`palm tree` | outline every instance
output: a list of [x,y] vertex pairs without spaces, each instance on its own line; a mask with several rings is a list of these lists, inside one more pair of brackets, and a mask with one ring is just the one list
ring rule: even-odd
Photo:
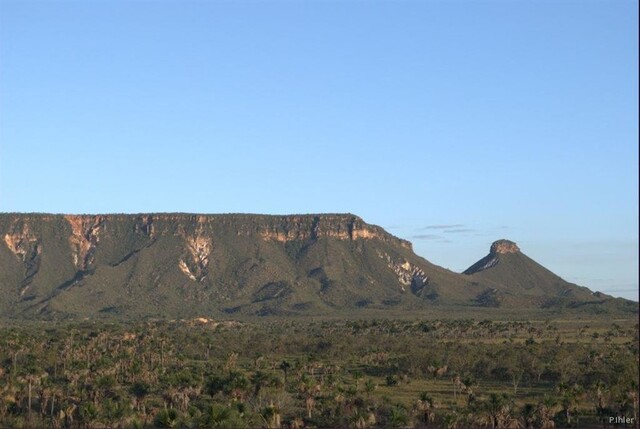
[[454,410],[452,411],[447,413],[444,417],[444,424],[447,429],[457,429],[460,425],[461,416]]
[[580,394],[583,392],[579,385],[575,384],[570,386],[565,383],[560,383],[556,389],[560,397],[560,402],[562,406],[566,419],[567,425],[570,425],[571,423],[572,414],[574,410]]
[[400,405],[398,405],[393,407],[390,411],[389,420],[391,427],[406,427],[408,423],[408,417],[405,409]]
[[356,385],[356,389],[360,388],[359,387],[359,381],[363,378],[363,374],[361,370],[357,369],[352,372],[352,375]]
[[371,411],[367,411],[357,408],[349,418],[349,422],[354,428],[359,429],[365,429],[374,426],[376,422],[375,414]]
[[96,422],[98,418],[99,411],[96,405],[92,402],[88,402],[81,405],[79,413],[80,415],[80,420],[84,423],[86,427],[92,427],[94,422]]
[[190,391],[188,387],[182,387],[174,393],[173,401],[177,406],[179,411],[183,412],[183,413],[187,411],[189,404],[190,400],[189,393]]
[[262,371],[257,371],[249,378],[254,387],[254,397],[258,397],[261,389],[269,384],[271,380],[268,374]]
[[[74,415],[78,405],[72,402],[70,403],[66,403],[62,408],[59,413],[59,420],[64,422],[65,427],[73,427]],[[91,417],[93,421],[97,420],[97,409],[94,408],[95,413]],[[93,407],[92,403],[88,404]]]
[[224,369],[225,368],[230,374],[235,367],[236,367],[238,358],[238,353],[233,353],[229,354],[225,363]]
[[365,392],[367,396],[368,398],[372,392],[375,390],[377,386],[373,380],[374,379],[368,378],[364,385]]
[[508,403],[508,397],[504,394],[500,395],[492,393],[489,398],[484,404],[484,409],[488,417],[492,427],[494,429],[503,427],[503,422],[507,417],[509,404]]
[[262,418],[265,424],[268,429],[277,429],[281,427],[281,417],[280,412],[276,406],[271,401],[270,405],[263,409],[261,413]]
[[533,404],[529,403],[525,403],[521,410],[521,415],[523,419],[525,428],[527,429],[531,429],[534,427],[536,419],[536,408]]
[[56,404],[56,399],[62,398],[63,392],[61,388],[57,386],[53,386],[50,390],[51,391],[50,410],[50,417],[53,418]]
[[280,368],[283,372],[284,376],[284,383],[286,389],[288,372],[291,367],[291,365],[288,361],[284,360],[283,360],[279,366],[279,370]]
[[201,418],[201,422],[203,427],[208,428],[221,428],[226,426],[229,419],[231,415],[231,412],[229,408],[218,405],[213,405],[208,408]]
[[103,417],[107,424],[107,427],[120,427],[122,422],[127,416],[129,409],[127,405],[121,401],[114,399],[107,399],[103,404]]
[[141,408],[141,404],[149,392],[149,385],[143,382],[136,382],[130,387],[129,391],[134,395],[135,401],[135,409],[139,412]]
[[421,414],[421,422],[424,424],[425,428],[431,423],[433,422],[435,415],[435,407],[433,399],[427,392],[422,392],[419,399],[417,400],[416,407],[417,411]]
[[545,396],[542,401],[538,405],[536,411],[537,419],[540,427],[544,429],[550,429],[555,427],[555,423],[552,417],[555,412],[556,402],[554,398],[549,396]]
[[52,396],[52,392],[50,388],[42,386],[38,391],[39,402],[40,410],[40,414],[42,418],[46,418],[47,412],[48,404]]
[[321,388],[320,384],[315,383],[315,380],[303,374],[299,387],[300,394],[304,397],[305,401],[305,405],[307,412],[307,417],[312,419],[312,413],[314,409],[316,401],[315,399],[316,395],[320,392]]
[[9,383],[3,386],[0,385],[0,417],[5,417],[10,407],[14,404],[18,404],[17,394],[18,396],[18,389],[13,383]]

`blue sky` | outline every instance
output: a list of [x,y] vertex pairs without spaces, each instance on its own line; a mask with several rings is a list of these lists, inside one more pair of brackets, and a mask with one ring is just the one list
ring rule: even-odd
[[506,237],[517,242],[523,251],[567,280],[619,296],[638,299],[638,6],[634,1],[164,1],[0,1],[0,211],[87,213],[160,211],[282,213],[352,212],[412,242],[417,253],[438,264],[460,272],[487,253],[492,240]]

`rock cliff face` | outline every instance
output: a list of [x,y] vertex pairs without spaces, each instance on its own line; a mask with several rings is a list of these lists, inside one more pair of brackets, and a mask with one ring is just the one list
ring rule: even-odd
[[39,255],[41,251],[41,247],[36,236],[31,231],[27,223],[23,223],[15,222],[4,236],[4,241],[9,249],[20,261],[25,262],[33,259]]
[[153,239],[155,230],[154,228],[152,215],[143,215],[137,217],[135,223],[135,232],[143,234]]
[[42,250],[42,246],[39,239],[30,229],[28,223],[20,222],[17,218],[11,225],[8,230],[4,235],[4,242],[9,250],[16,256],[23,266],[23,278],[20,282],[19,289],[19,296],[23,296],[28,291],[31,281],[39,269]]
[[405,260],[399,261],[394,261],[392,257],[385,253],[380,253],[379,256],[385,260],[386,260],[388,267],[395,273],[398,278],[402,292],[406,292],[406,287],[410,287],[413,293],[419,293],[429,282],[429,278],[421,268]]
[[71,227],[71,234],[69,237],[69,241],[72,251],[73,264],[79,271],[85,271],[93,262],[93,257],[97,247],[100,238],[100,234],[105,222],[105,216],[78,216],[66,215],[64,217]]
[[489,254],[464,271],[464,274],[469,274],[469,275],[486,270],[495,266],[500,262],[500,255],[521,253],[519,247],[512,241],[503,239],[493,242],[490,248]]
[[334,238],[340,240],[379,240],[387,242],[392,242],[411,250],[411,243],[392,236],[379,227],[367,224],[360,218],[350,215],[332,215],[308,216],[285,216],[278,219],[271,218],[257,226],[257,231],[246,228],[239,230],[239,235],[250,235],[256,232],[262,239],[282,242],[316,240],[320,238]]
[[512,241],[503,239],[493,242],[490,249],[490,254],[497,254],[516,253],[520,252],[519,247]]
[[207,269],[210,255],[213,247],[211,237],[208,237],[202,228],[203,218],[198,218],[198,227],[196,231],[193,235],[184,235],[187,251],[185,257],[181,258],[179,262],[179,266],[182,272],[192,280],[200,282],[205,279],[208,273]]
[[[232,214],[228,215],[167,214],[107,215],[0,214],[0,317],[192,317],[196,315],[264,315],[333,314],[337,311],[351,312],[366,308],[381,310],[388,308],[428,311],[433,305],[490,306],[501,305],[549,305],[549,297],[562,297],[565,303],[607,300],[607,296],[591,294],[560,280],[541,295],[538,288],[530,289],[520,274],[507,273],[507,284],[494,275],[484,278],[481,273],[495,273],[495,267],[510,267],[514,258],[525,258],[513,242],[501,240],[493,244],[489,255],[469,270],[472,275],[461,275],[436,266],[413,253],[411,244],[351,214],[292,215],[282,216]],[[515,299],[508,282],[524,285],[517,291],[536,297],[537,301]]]

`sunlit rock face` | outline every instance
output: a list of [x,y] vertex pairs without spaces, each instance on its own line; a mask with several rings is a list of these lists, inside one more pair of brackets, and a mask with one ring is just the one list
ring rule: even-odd
[[41,246],[38,239],[30,229],[29,224],[25,222],[20,225],[15,224],[12,228],[10,232],[6,233],[3,238],[5,243],[9,249],[20,261],[25,262],[32,259],[40,254],[41,250]]
[[503,239],[493,242],[490,249],[490,254],[498,254],[517,253],[521,251],[514,241]]
[[200,228],[193,236],[185,236],[187,254],[179,260],[179,269],[192,280],[200,282],[205,279],[208,274],[208,269],[209,257],[213,249],[212,239],[206,236]]
[[106,218],[105,216],[99,215],[66,215],[65,218],[71,227],[71,234],[69,241],[71,245],[73,262],[76,268],[81,271],[85,271],[93,262],[94,256]]
[[[347,241],[354,240],[378,240],[386,242],[392,242],[410,250],[412,245],[407,241],[392,236],[381,228],[367,224],[357,216],[341,215],[302,216],[292,215],[285,216],[278,220],[277,218],[259,224],[257,233],[263,240],[283,242],[314,240],[322,238],[330,238]],[[238,235],[251,235],[253,231],[239,230]]]
[[521,253],[515,242],[505,239],[501,239],[492,243],[489,254],[485,257],[467,269],[463,274],[472,274],[480,272],[496,266],[500,261],[500,255]]
[[40,238],[32,231],[27,221],[15,221],[11,226],[9,232],[5,233],[3,237],[4,242],[8,248],[17,258],[22,263],[24,276],[22,281],[19,286],[19,295],[22,297],[29,289],[34,277],[38,272],[40,266],[42,250],[43,248]]

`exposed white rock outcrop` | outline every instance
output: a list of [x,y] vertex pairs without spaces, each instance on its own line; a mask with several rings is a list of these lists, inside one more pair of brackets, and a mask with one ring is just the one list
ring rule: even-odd
[[401,284],[401,289],[404,293],[406,291],[406,287],[410,287],[414,293],[422,289],[429,282],[429,278],[421,268],[412,264],[408,261],[404,260],[401,262],[395,261],[388,253],[378,252],[378,254],[381,258],[385,259],[389,268],[395,273],[398,278],[398,280]]
[[200,282],[204,280],[208,274],[208,268],[209,258],[213,249],[213,243],[211,237],[205,235],[202,228],[200,226],[193,235],[188,235],[184,234],[184,238],[186,242],[186,254],[179,260],[179,267],[183,273],[192,280]]
[[71,246],[73,263],[76,268],[81,271],[86,271],[93,262],[95,253],[105,221],[105,217],[101,216],[65,215],[64,217],[70,225],[72,232],[69,241]]

